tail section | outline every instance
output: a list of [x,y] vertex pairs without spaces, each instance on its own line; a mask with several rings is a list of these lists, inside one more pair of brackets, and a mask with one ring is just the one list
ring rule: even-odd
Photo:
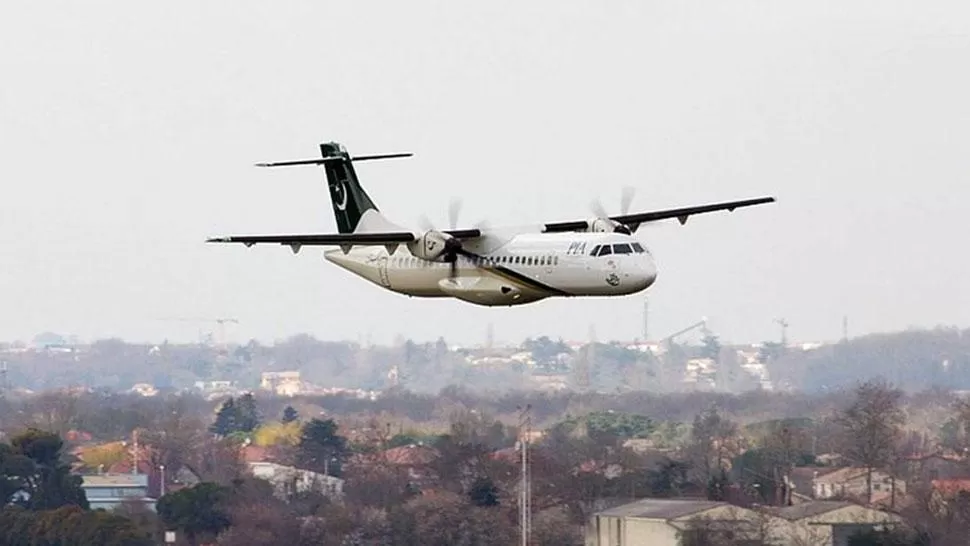
[[360,185],[354,168],[352,159],[341,144],[331,142],[320,145],[322,157],[327,160],[323,163],[331,197],[335,217],[339,233],[353,233],[357,228],[364,213],[369,210],[378,211],[376,206]]
[[[353,165],[353,161],[360,161],[404,157],[408,157],[413,154],[389,154],[351,157],[343,146],[336,142],[320,143],[321,159],[316,159],[256,164],[263,167],[309,165],[322,165],[325,171],[338,230],[340,234],[393,228],[397,228],[380,215],[375,204],[360,185]],[[367,219],[366,225],[362,225],[362,219]],[[368,211],[374,212],[365,216]]]

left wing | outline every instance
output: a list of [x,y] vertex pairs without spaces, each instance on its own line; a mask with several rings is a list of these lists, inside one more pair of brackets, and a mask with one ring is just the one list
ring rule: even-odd
[[[234,235],[207,239],[206,243],[240,243],[249,246],[264,243],[285,245],[297,248],[303,246],[336,246],[347,247],[360,245],[369,246],[394,245],[415,242],[418,238],[413,232],[401,231],[399,232],[375,232],[332,234],[257,235]],[[479,237],[482,233],[477,229],[468,229],[464,230],[447,230],[443,232],[459,239],[465,239]]]
[[230,236],[211,238],[205,241],[211,243],[240,243],[250,246],[261,243],[277,243],[283,245],[382,245],[408,242],[412,242],[416,239],[412,233],[404,232],[394,233],[329,234],[268,235],[262,235]]
[[[726,202],[705,205],[613,216],[608,219],[630,227],[634,231],[643,223],[675,218],[683,225],[691,215],[725,210],[732,211],[737,208],[775,202],[775,197],[764,197],[752,199]],[[544,232],[563,232],[583,230],[590,227],[589,221],[585,220],[550,223],[544,224]]]

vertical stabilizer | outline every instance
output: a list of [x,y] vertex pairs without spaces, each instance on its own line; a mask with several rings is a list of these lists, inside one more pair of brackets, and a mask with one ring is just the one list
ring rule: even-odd
[[359,224],[366,211],[371,210],[377,211],[377,207],[360,185],[353,164],[353,160],[342,145],[334,142],[320,144],[321,153],[324,160],[323,164],[331,197],[333,209],[339,233],[352,233],[357,230]]

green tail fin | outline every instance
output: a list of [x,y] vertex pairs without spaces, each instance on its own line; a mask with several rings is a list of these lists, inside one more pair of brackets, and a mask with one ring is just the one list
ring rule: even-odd
[[354,168],[352,158],[343,146],[334,142],[320,144],[321,153],[324,159],[335,159],[323,162],[332,202],[333,209],[339,233],[353,233],[357,227],[363,214],[368,210],[378,210],[375,204],[360,185]]

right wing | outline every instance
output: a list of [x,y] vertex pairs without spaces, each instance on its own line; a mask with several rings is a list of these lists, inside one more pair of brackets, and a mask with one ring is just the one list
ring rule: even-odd
[[[775,202],[775,197],[763,197],[759,198],[717,203],[712,204],[629,214],[608,217],[609,219],[624,225],[631,226],[635,232],[640,224],[675,218],[683,225],[691,215],[727,210],[732,211],[739,208]],[[544,232],[563,232],[583,230],[589,228],[589,221],[584,220],[548,223],[544,227]]]

